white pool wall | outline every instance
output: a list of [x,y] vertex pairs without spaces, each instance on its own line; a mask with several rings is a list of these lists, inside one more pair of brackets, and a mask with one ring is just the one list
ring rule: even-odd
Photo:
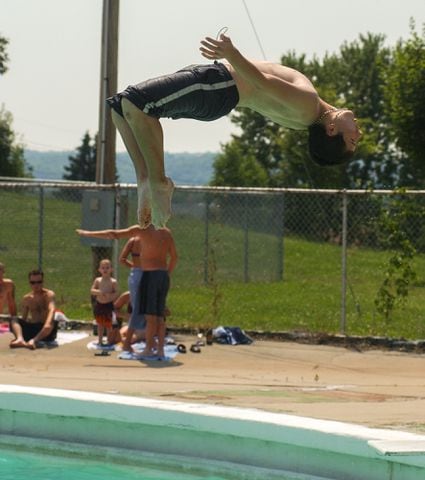
[[425,477],[425,436],[400,431],[369,428],[357,425],[267,412],[260,410],[155,400],[135,397],[75,391],[0,385],[0,434],[20,436],[128,449],[236,463],[242,465],[314,475],[332,479],[357,480],[417,480]]

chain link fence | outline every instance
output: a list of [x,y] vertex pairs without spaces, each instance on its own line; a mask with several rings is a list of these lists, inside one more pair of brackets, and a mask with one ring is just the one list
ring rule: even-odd
[[[425,192],[218,188],[210,187],[176,187],[173,199],[173,216],[169,224],[175,238],[180,261],[173,277],[173,292],[179,295],[215,284],[225,289],[236,289],[249,296],[248,285],[259,284],[270,292],[267,305],[282,303],[279,312],[289,328],[357,333],[353,325],[369,323],[373,334],[390,318],[384,308],[394,309],[408,299],[409,310],[399,308],[400,314],[408,314],[407,322],[412,321],[419,337],[425,335],[421,311],[425,294],[423,281],[425,240]],[[0,183],[0,261],[6,265],[6,272],[16,283],[18,300],[28,290],[27,273],[34,268],[42,268],[46,277],[46,285],[56,292],[58,304],[71,318],[90,319],[90,288],[100,258],[111,257],[121,292],[126,290],[128,269],[118,264],[118,255],[125,242],[78,238],[75,228],[97,229],[126,227],[136,222],[137,191],[134,185],[99,186],[90,183],[15,181],[4,179]],[[249,297],[245,296],[236,304],[227,307],[236,322],[240,311],[251,309]],[[253,326],[265,325],[268,313],[266,304],[262,311],[252,311]],[[392,334],[389,322],[385,333]],[[198,306],[191,305],[195,314]]]

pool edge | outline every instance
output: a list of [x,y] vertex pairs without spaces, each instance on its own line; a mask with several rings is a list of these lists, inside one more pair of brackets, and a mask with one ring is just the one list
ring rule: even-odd
[[[149,399],[145,398],[77,391],[24,387],[13,385],[0,385],[0,433],[63,440],[71,436],[72,441],[110,446],[135,445],[142,450],[165,453],[163,445],[168,443],[169,453],[227,461],[267,468],[287,470],[336,478],[343,474],[345,479],[398,480],[418,479],[418,473],[425,474],[425,436],[406,432],[371,428],[353,424],[266,412],[261,410]],[[117,432],[108,438],[103,432]],[[202,448],[201,443],[209,447],[207,451]]]

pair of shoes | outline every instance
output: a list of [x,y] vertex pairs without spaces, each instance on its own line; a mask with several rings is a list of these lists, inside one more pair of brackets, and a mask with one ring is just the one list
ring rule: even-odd
[[194,344],[190,347],[190,351],[193,353],[201,353],[201,349],[199,345],[198,344]]
[[177,351],[180,353],[184,354],[187,353],[187,350],[185,345],[183,344],[179,344],[177,347]]

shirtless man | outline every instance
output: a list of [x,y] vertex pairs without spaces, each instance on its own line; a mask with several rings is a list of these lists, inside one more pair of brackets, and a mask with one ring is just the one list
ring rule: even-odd
[[[164,166],[163,133],[159,118],[163,117],[196,119],[204,121],[211,121],[226,115],[236,107],[246,107],[263,115],[282,126],[298,130],[309,129],[309,148],[312,158],[321,165],[333,165],[344,162],[353,154],[361,134],[352,111],[345,109],[338,109],[321,99],[309,79],[296,70],[274,63],[247,60],[235,47],[228,36],[223,34],[216,40],[207,36],[201,43],[201,55],[215,63],[208,65],[192,65],[172,74],[130,86],[106,100],[112,109],[112,119],[120,133],[135,167],[139,197],[138,222],[143,228],[152,223],[156,228],[165,226],[171,214],[171,200],[174,184],[165,174]],[[217,59],[225,59],[227,63],[218,63]]]
[[2,263],[0,263],[0,313],[4,313],[5,308],[7,305],[9,315],[14,318],[17,314],[17,311],[15,299],[15,286],[14,282],[10,279],[4,277],[5,271],[5,265]]
[[[166,300],[169,287],[169,278],[177,263],[177,254],[175,244],[171,232],[168,228],[160,228],[156,230],[152,225],[142,229],[138,224],[125,229],[117,230],[89,231],[77,229],[77,233],[82,236],[86,236],[111,239],[122,238],[133,238],[127,244],[120,256],[122,264],[130,252],[133,260],[127,264],[134,269],[135,266],[143,272],[139,287],[140,311],[136,313],[143,314],[146,321],[146,348],[139,356],[144,357],[151,357],[155,345],[154,338],[156,333],[158,337],[157,351],[155,358],[164,359],[165,320]],[[135,329],[131,328],[131,321],[123,347],[124,359],[126,352],[131,357],[132,352],[131,341]]]
[[10,348],[19,348],[23,347],[36,350],[38,341],[53,341],[56,339],[57,327],[57,322],[54,322],[55,304],[54,300],[55,296],[54,292],[43,287],[44,275],[41,270],[32,270],[28,275],[31,291],[23,297],[22,305],[23,309],[22,318],[18,319],[12,319],[10,323],[10,330],[15,335],[15,339],[10,343]]

